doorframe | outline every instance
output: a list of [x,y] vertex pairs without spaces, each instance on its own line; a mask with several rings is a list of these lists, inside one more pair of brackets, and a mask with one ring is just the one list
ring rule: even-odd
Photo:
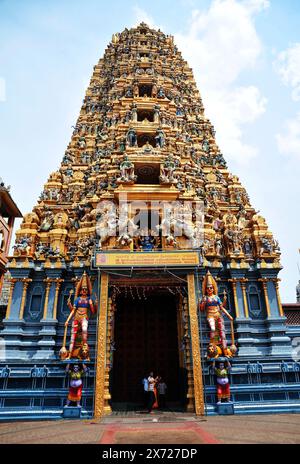
[[[110,368],[109,357],[110,343],[107,342],[108,331],[107,328],[109,305],[109,276],[106,272],[101,272],[100,288],[99,295],[99,310],[96,337],[96,365],[95,382],[94,405],[94,419],[100,419],[105,415],[111,414],[112,410],[109,404],[110,397],[109,372]],[[188,308],[192,355],[193,388],[192,394],[194,398],[195,414],[202,417],[205,413],[204,394],[199,331],[199,323],[197,311],[197,303],[196,286],[195,282],[196,276],[194,273],[187,273],[188,303]]]

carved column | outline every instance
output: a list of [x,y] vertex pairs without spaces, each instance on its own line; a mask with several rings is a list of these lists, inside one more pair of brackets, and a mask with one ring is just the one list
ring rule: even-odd
[[53,319],[57,319],[57,311],[58,299],[60,287],[64,279],[61,279],[57,278],[54,280],[56,284],[55,292],[55,296],[53,308]]
[[111,348],[112,334],[111,319],[113,312],[113,305],[112,298],[108,299],[107,321],[107,325],[106,348],[106,364],[104,378],[104,408],[103,406],[104,415],[109,415],[112,411],[109,401],[111,400],[111,395],[109,390],[110,384],[109,380],[111,364]]
[[203,385],[202,370],[200,348],[199,328],[197,312],[196,292],[195,285],[195,278],[193,274],[187,274],[188,290],[189,313],[190,323],[190,327],[192,348],[193,366],[194,389],[195,405],[195,409],[196,415],[204,415],[204,398]]
[[240,281],[243,297],[244,311],[246,319],[247,318],[249,318],[249,311],[247,298],[246,289],[246,285],[248,281],[248,279],[244,278],[242,279],[240,279]]
[[185,352],[185,362],[187,373],[187,411],[194,412],[195,408],[194,395],[194,390],[193,375],[191,359],[191,347],[189,331],[188,316],[188,299],[184,297],[183,301],[183,305],[182,309],[183,313],[184,328]]
[[277,278],[276,279],[272,279],[272,280],[274,283],[277,299],[279,311],[279,313],[281,317],[285,317],[282,306],[279,290],[279,282],[282,280]]
[[108,295],[108,288],[109,276],[104,273],[101,274],[100,305],[100,311],[98,320],[97,331],[96,369],[95,382],[95,388],[94,417],[99,420],[104,414],[104,402],[105,380],[106,356],[106,346],[107,324]]
[[11,279],[10,280],[10,288],[8,302],[6,313],[6,319],[9,319],[11,310],[12,300],[15,284],[18,280],[19,279],[13,278]]
[[264,295],[265,302],[267,314],[267,317],[270,318],[271,316],[271,312],[269,300],[268,296],[268,292],[267,285],[268,279],[266,278],[262,278],[257,280],[262,283]]
[[179,301],[177,311],[177,327],[178,341],[179,361],[180,368],[183,369],[184,367],[184,352],[182,348],[182,344],[184,337],[183,316],[183,305],[184,301],[182,295],[179,296]]
[[48,278],[47,277],[44,281],[46,285],[45,299],[44,304],[43,318],[44,320],[47,319],[48,306],[49,296],[50,288],[52,284],[52,279]]
[[23,278],[25,279],[22,279],[23,285],[23,289],[21,303],[19,317],[20,321],[21,320],[23,319],[25,306],[27,293],[28,286],[31,281],[32,283],[32,279],[27,278]]
[[229,282],[231,282],[232,286],[234,301],[235,308],[236,318],[239,318],[240,317],[240,313],[238,304],[237,293],[237,284],[238,280],[234,278],[232,279],[228,279]]

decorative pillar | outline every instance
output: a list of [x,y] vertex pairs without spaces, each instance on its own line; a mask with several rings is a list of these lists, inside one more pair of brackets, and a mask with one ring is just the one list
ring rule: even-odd
[[47,277],[44,281],[46,285],[45,298],[44,304],[43,319],[46,320],[47,318],[48,306],[49,296],[50,288],[52,284],[52,279],[48,278]]
[[32,280],[28,278],[31,270],[30,268],[18,267],[20,268],[9,268],[11,275],[11,285],[7,310],[6,317],[3,321],[4,328],[1,332],[1,337],[3,337],[5,341],[5,361],[15,361],[30,360],[32,353],[30,349],[26,350],[22,350],[23,342],[23,328],[25,324],[24,315],[26,304],[28,286]]
[[6,313],[6,319],[9,319],[11,310],[12,303],[12,299],[14,290],[15,284],[18,280],[19,279],[13,278],[11,279],[10,280],[10,287],[8,303]]
[[264,295],[265,302],[267,314],[268,319],[269,318],[271,317],[271,313],[269,301],[268,294],[267,284],[268,280],[267,278],[262,278],[257,280],[262,283]]
[[194,386],[195,408],[196,415],[204,415],[204,400],[203,383],[202,370],[200,349],[199,328],[197,312],[196,292],[195,285],[195,277],[192,273],[187,275],[188,289],[189,313],[190,322],[191,342],[192,346],[193,368]]
[[106,357],[106,346],[107,324],[108,295],[108,288],[109,278],[108,274],[102,273],[101,275],[100,300],[100,304],[97,331],[96,367],[95,382],[95,390],[94,413],[95,419],[99,419],[105,414],[104,407],[105,379]]
[[184,329],[185,351],[185,362],[187,373],[187,412],[195,412],[194,390],[193,373],[191,359],[191,347],[189,331],[188,316],[188,299],[184,297],[183,302],[183,311]]
[[241,278],[243,279],[240,279],[241,289],[242,289],[243,301],[245,317],[248,319],[249,317],[249,310],[247,298],[246,289],[246,285],[248,281],[249,280],[245,278]]
[[184,367],[184,353],[182,349],[182,345],[184,334],[184,330],[182,322],[183,322],[183,298],[181,294],[179,296],[179,301],[177,309],[177,327],[178,343],[179,361],[179,365],[182,370]]
[[38,342],[38,349],[32,359],[40,360],[57,359],[56,345],[57,329],[58,329],[57,312],[58,299],[60,287],[64,279],[60,278],[62,271],[61,269],[46,268],[46,274],[48,276],[44,279],[45,289],[45,295],[43,311],[43,315],[41,321],[41,328],[39,332],[40,338]]
[[56,320],[57,318],[57,310],[58,300],[59,292],[62,282],[64,282],[64,279],[56,278],[55,280],[54,278],[55,284],[55,295],[53,309],[53,319]]
[[232,279],[228,279],[229,282],[231,282],[232,286],[234,300],[235,310],[236,318],[238,318],[240,317],[240,313],[238,304],[237,291],[237,285],[238,279],[234,278]]
[[285,317],[283,316],[281,303],[279,294],[277,273],[276,270],[270,269],[261,271],[263,277],[258,280],[262,283],[267,313],[267,317],[264,322],[267,329],[268,339],[267,353],[269,356],[280,357],[292,357],[292,347],[290,338],[285,323]]
[[279,282],[282,280],[277,278],[276,279],[272,279],[272,280],[274,283],[277,299],[279,311],[279,313],[281,317],[285,317],[282,306],[279,290]]
[[255,337],[252,336],[252,319],[250,318],[247,294],[247,288],[248,278],[245,278],[245,269],[231,269],[231,279],[228,280],[231,282],[235,311],[234,331],[238,347],[238,357],[244,357],[253,356],[255,357],[260,355],[260,345]]
[[28,286],[31,281],[32,283],[32,279],[26,278],[24,278],[23,280],[22,278],[23,286],[22,296],[21,303],[19,317],[20,321],[21,320],[23,319],[25,306],[27,293]]
[[106,349],[106,364],[104,378],[104,405],[103,409],[104,415],[109,415],[112,411],[109,401],[111,400],[111,395],[109,390],[110,384],[109,380],[110,374],[111,362],[111,357],[112,353],[111,352],[112,330],[111,319],[113,316],[113,303],[112,298],[108,298],[108,306],[107,319],[108,321],[107,326]]

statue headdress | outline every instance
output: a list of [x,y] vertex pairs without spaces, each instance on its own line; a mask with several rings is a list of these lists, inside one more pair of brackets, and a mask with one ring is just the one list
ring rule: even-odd
[[206,295],[206,289],[208,285],[212,285],[214,290],[214,294],[217,295],[218,295],[218,287],[216,282],[214,278],[211,274],[210,271],[207,271],[207,273],[205,277],[204,278],[202,285],[202,292],[203,296]]
[[88,295],[91,296],[92,294],[92,287],[90,279],[86,273],[85,270],[80,280],[77,285],[76,289],[75,298],[79,297],[80,296],[80,292],[82,288],[86,288],[87,290]]

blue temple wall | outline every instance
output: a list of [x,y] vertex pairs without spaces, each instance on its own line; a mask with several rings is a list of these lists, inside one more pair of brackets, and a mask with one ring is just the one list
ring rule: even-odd
[[[18,278],[28,278],[33,279],[28,288],[23,320],[19,319],[19,315],[23,289],[22,282],[17,282],[14,289],[9,320],[4,320],[4,328],[0,336],[5,339],[6,357],[0,361],[0,419],[6,420],[21,419],[61,418],[62,409],[65,404],[68,390],[68,378],[64,366],[59,359],[59,351],[62,345],[65,321],[70,312],[67,303],[70,290],[74,289],[74,277],[80,277],[85,269],[91,275],[90,269],[81,267],[74,269],[12,269],[12,276]],[[232,271],[223,270],[215,270],[215,276],[220,278],[219,285],[219,294],[223,300],[223,290],[226,290],[228,301],[226,308],[234,318],[235,335],[239,351],[237,356],[232,359],[231,384],[231,392],[237,414],[288,412],[300,412],[300,361],[292,357],[292,340],[300,336],[300,327],[287,328],[285,324],[285,318],[280,316],[274,283],[270,281],[267,285],[271,314],[268,319],[262,285],[258,280],[263,275],[259,272]],[[205,356],[206,347],[209,340],[209,332],[205,316],[199,312],[201,349],[207,414],[215,414],[216,393],[215,380]],[[84,381],[82,417],[93,417],[94,364],[91,363]],[[47,311],[47,318],[43,320],[46,286],[44,281],[47,277],[64,279],[60,288],[57,305],[57,318],[53,320],[53,309],[55,297],[55,282],[50,287]],[[246,293],[250,317],[246,317],[243,294],[241,286],[237,281],[236,293],[240,316],[237,318],[232,286],[228,279],[247,277]],[[95,360],[96,326],[96,315],[89,320],[89,344],[91,352],[91,359]],[[98,290],[97,274],[92,274],[94,297]],[[230,344],[230,324],[225,315],[227,339]],[[201,281],[198,280],[197,296],[201,297]]]

